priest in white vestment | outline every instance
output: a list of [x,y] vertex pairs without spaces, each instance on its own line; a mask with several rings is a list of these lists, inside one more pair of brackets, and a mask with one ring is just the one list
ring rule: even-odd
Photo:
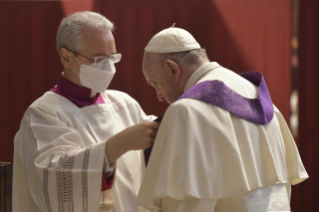
[[147,210],[136,205],[136,200],[144,172],[145,167],[143,149],[150,147],[154,140],[159,124],[151,121],[156,117],[145,115],[139,104],[132,98],[123,92],[112,90],[106,90],[116,71],[114,64],[120,61],[122,55],[117,53],[114,38],[112,34],[113,24],[103,16],[97,13],[89,12],[77,12],[63,19],[59,27],[57,39],[57,49],[64,67],[64,70],[57,85],[30,105],[22,119],[20,129],[15,138],[14,156],[13,191],[13,212],[96,212],[100,211],[133,212],[146,212]]
[[215,62],[210,62],[205,52],[189,32],[179,28],[171,27],[160,32],[153,37],[145,48],[143,64],[143,72],[148,84],[155,88],[159,101],[167,101],[170,105],[162,119],[139,194],[137,204],[152,211],[177,212],[245,212],[290,211],[290,205],[291,185],[298,184],[309,177],[303,165],[294,141],[283,117],[278,109],[273,105],[262,75],[258,72],[251,72],[239,75]]

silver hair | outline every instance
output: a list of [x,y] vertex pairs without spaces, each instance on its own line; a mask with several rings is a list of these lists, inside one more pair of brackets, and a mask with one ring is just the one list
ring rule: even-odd
[[206,50],[201,48],[202,49],[196,49],[188,51],[172,53],[154,53],[146,52],[145,55],[146,60],[148,64],[153,65],[159,65],[163,66],[165,60],[170,59],[174,61],[182,66],[187,67],[191,66],[195,64],[201,60],[207,60],[209,61],[208,57],[206,53]]
[[65,48],[76,52],[80,51],[83,46],[83,42],[81,34],[83,30],[90,30],[97,31],[105,29],[113,31],[115,25],[102,15],[98,13],[86,11],[78,12],[74,13],[63,19],[58,29],[57,38],[57,50],[59,55],[61,48]]

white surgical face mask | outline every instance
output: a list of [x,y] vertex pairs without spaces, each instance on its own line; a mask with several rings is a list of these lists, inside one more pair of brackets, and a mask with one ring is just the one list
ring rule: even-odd
[[99,93],[103,93],[108,87],[113,78],[116,71],[113,61],[110,59],[106,59],[99,63],[95,64],[88,65],[82,64],[78,61],[76,57],[74,57],[81,66],[80,69],[79,74],[76,73],[72,67],[70,68],[79,76],[81,84],[85,87],[89,88],[93,91],[95,91]]

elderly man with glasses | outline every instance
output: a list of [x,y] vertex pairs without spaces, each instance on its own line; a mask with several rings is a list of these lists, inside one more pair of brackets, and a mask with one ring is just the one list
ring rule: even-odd
[[137,195],[145,167],[144,163],[143,150],[151,146],[157,133],[158,124],[152,121],[155,117],[145,115],[138,103],[128,95],[122,92],[107,89],[116,71],[114,64],[120,61],[122,55],[117,53],[114,38],[112,33],[113,24],[102,15],[91,12],[77,12],[63,19],[58,29],[57,42],[57,48],[64,70],[57,85],[34,102],[27,110],[22,120],[20,129],[15,138],[13,191],[13,211],[35,212],[40,211],[87,211],[122,211],[141,212],[146,210],[135,205]]

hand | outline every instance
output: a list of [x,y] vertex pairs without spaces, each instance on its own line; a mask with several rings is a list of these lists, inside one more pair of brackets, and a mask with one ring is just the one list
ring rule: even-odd
[[117,134],[118,138],[117,139],[123,140],[125,145],[126,145],[127,151],[132,150],[136,150],[145,149],[149,148],[153,144],[158,130],[159,124],[158,122],[147,122],[149,123],[145,123],[132,126],[128,128]]
[[146,149],[150,147],[153,143],[155,139],[159,125],[159,122],[149,122],[135,125],[128,128],[113,136],[107,141],[106,146],[105,152],[107,157],[110,164],[114,163],[117,159],[119,157],[126,152],[130,150],[135,150]]

